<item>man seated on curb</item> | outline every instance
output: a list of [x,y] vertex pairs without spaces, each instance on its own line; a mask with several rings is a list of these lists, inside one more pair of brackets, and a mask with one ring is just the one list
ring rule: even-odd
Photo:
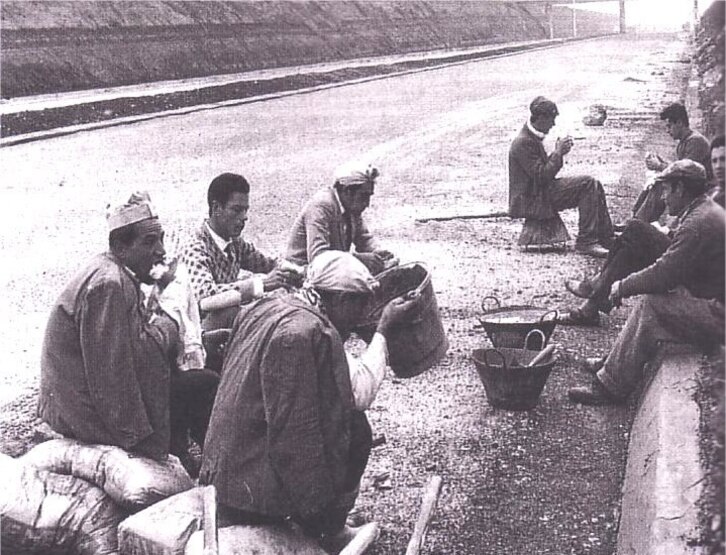
[[[162,298],[151,306],[143,301],[141,283],[152,285],[151,268],[164,261],[163,229],[145,194],[134,194],[127,204],[113,209],[108,216],[110,250],[96,257],[71,280],[53,306],[46,330],[42,352],[38,414],[55,432],[83,442],[118,446],[130,452],[155,459],[164,459],[170,451],[186,462],[187,433],[191,431],[193,438],[202,446],[218,380],[217,375],[206,369],[191,369],[181,373],[174,365],[178,336],[178,326],[174,319],[159,307],[167,305]],[[162,275],[157,282],[161,295],[174,276]]]
[[564,163],[564,156],[569,153],[573,145],[571,137],[558,138],[553,152],[548,156],[542,143],[544,138],[555,125],[555,120],[559,113],[556,104],[542,96],[537,96],[530,105],[530,117],[512,143],[509,152],[509,214],[511,218],[549,219],[557,216],[559,211],[577,207],[579,212],[579,228],[575,246],[577,251],[583,254],[604,258],[613,239],[613,229],[602,184],[591,176],[556,177]]
[[231,327],[239,306],[261,296],[266,292],[293,285],[297,275],[290,265],[282,264],[260,252],[250,243],[241,238],[241,233],[245,226],[249,207],[249,184],[243,176],[231,173],[223,173],[212,180],[207,193],[209,217],[182,250],[181,260],[187,267],[192,287],[199,302],[203,317],[202,325],[205,331]]
[[654,358],[660,342],[691,343],[702,347],[724,342],[724,238],[726,217],[723,209],[706,195],[706,176],[704,166],[689,160],[671,163],[661,174],[665,201],[669,214],[678,217],[678,225],[667,249],[652,265],[613,283],[608,301],[617,307],[623,298],[643,295],[631,312],[613,347],[590,385],[571,389],[568,394],[572,401],[592,405],[623,403],[642,378],[645,364]]
[[726,149],[724,135],[719,135],[711,142],[711,163],[713,176],[710,189],[708,194],[715,202],[723,207],[725,202],[724,191],[726,176]]
[[388,251],[379,248],[377,242],[369,231],[362,217],[363,212],[369,207],[371,197],[374,193],[375,181],[379,174],[377,169],[361,162],[352,162],[341,166],[336,170],[334,185],[319,191],[307,202],[293,224],[287,247],[285,258],[297,265],[303,266],[309,263],[319,253],[327,250],[350,251],[351,247],[355,247],[354,255],[375,275],[396,263],[394,256]]
[[[607,259],[600,271],[594,278],[579,280],[566,280],[565,287],[576,296],[585,299],[581,305],[565,313],[558,321],[564,325],[598,326],[600,322],[599,312],[608,314],[612,308],[608,298],[612,283],[647,267],[665,252],[669,244],[672,231],[654,222],[652,225],[638,219],[632,219],[627,222],[622,233],[614,242]],[[724,136],[718,136],[711,144],[711,160],[714,176],[706,195],[723,207],[724,199],[724,176],[726,165],[724,158]],[[661,177],[657,177],[655,183],[658,189],[662,190]]]
[[372,433],[364,412],[371,405],[384,378],[388,357],[387,338],[393,328],[410,316],[417,299],[394,299],[385,307],[372,340],[359,360],[349,356],[342,345],[363,314],[377,282],[364,265],[350,253],[323,251],[309,264],[306,284],[298,293],[264,298],[242,308],[235,322],[224,363],[222,379],[211,417],[200,478],[201,483],[213,484],[218,492],[220,520],[242,524],[264,524],[281,522],[288,518],[299,524],[307,535],[318,538],[325,549],[336,553],[354,537],[356,530],[346,526],[346,517],[354,504],[371,449]]
[[[667,132],[673,139],[678,141],[676,148],[676,160],[690,159],[704,166],[709,177],[711,176],[710,150],[708,140],[701,134],[690,129],[688,114],[682,103],[672,103],[660,113],[660,119],[666,122]],[[658,181],[648,184],[636,201],[633,208],[633,217],[646,222],[657,221],[666,209],[662,197],[662,186]],[[669,163],[657,154],[648,153],[645,160],[646,166],[649,170],[660,172],[664,170]]]

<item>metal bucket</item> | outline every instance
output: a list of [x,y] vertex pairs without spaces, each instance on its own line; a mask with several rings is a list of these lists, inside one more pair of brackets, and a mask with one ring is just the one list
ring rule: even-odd
[[[515,348],[521,348],[528,334],[533,330],[539,330],[544,336],[546,346],[555,328],[559,314],[557,310],[551,310],[529,305],[519,305],[502,307],[498,298],[493,296],[486,296],[480,301],[484,315],[479,319],[482,326],[494,347]],[[490,300],[497,304],[495,309],[488,309],[486,302]]]
[[[529,410],[535,407],[556,361],[555,353],[551,354],[542,361],[533,366],[527,366],[540,351],[523,348],[495,348],[493,349],[478,349],[474,351],[472,356],[479,376],[484,386],[488,400],[491,406],[516,411]],[[541,335],[542,349],[544,346],[544,334],[536,329],[526,337],[527,340],[533,332]]]
[[389,363],[396,376],[406,378],[418,375],[436,364],[445,354],[449,346],[440,317],[430,275],[423,263],[415,262],[388,269],[375,277],[381,284],[369,305],[362,325],[355,331],[368,342],[374,333],[384,307],[393,299],[410,292],[416,292],[418,296],[417,307],[411,320],[394,328],[387,339],[389,354]]

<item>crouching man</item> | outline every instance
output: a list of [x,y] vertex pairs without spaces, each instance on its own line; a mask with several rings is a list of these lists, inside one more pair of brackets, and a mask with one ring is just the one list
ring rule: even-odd
[[[176,350],[179,339],[177,323],[157,305],[145,304],[140,285],[153,283],[150,273],[153,266],[164,261],[164,230],[145,194],[134,194],[128,203],[112,210],[108,215],[110,251],[96,257],[71,280],[54,305],[47,326],[42,350],[40,392],[38,409],[39,417],[64,436],[88,443],[114,445],[134,453],[156,459],[164,459],[170,451],[185,460],[188,432],[202,446],[218,380],[214,373],[199,368],[180,373],[175,367]],[[162,288],[171,281],[172,276],[164,276],[157,284]]]
[[617,307],[623,298],[644,295],[630,314],[613,347],[591,385],[570,389],[569,398],[576,402],[595,405],[623,402],[640,381],[645,364],[654,357],[660,342],[690,343],[705,347],[724,342],[724,245],[725,211],[706,194],[706,172],[703,166],[690,160],[680,160],[669,165],[658,178],[663,185],[665,203],[670,215],[678,217],[678,225],[666,250],[654,263],[612,284],[609,301]]
[[356,499],[359,481],[366,467],[371,447],[371,430],[364,412],[372,403],[384,377],[388,357],[386,337],[394,325],[404,320],[415,305],[415,300],[394,299],[385,307],[374,337],[360,360],[347,356],[342,343],[360,319],[377,283],[363,264],[348,252],[324,251],[309,264],[307,283],[299,292],[286,296],[264,298],[242,309],[236,319],[224,363],[223,376],[212,413],[204,454],[200,482],[216,485],[220,503],[220,517],[242,524],[275,523],[291,517],[309,536],[318,538],[325,549],[336,552],[352,538],[356,530],[346,527],[346,518]]

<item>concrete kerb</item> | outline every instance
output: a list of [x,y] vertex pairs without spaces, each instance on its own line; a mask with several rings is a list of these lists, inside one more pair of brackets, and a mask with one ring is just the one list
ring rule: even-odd
[[[699,501],[705,476],[700,460],[699,426],[700,420],[700,409],[694,397],[701,354],[692,349],[687,352],[675,352],[671,346],[660,357],[660,368],[656,362],[655,374],[644,390],[631,429],[621,505],[621,514],[616,551],[617,555],[672,555],[705,553],[705,549],[694,544],[702,537],[699,521]],[[692,123],[701,120],[696,91],[699,84],[693,64],[684,99]]]
[[0,148],[87,131],[131,124],[166,117],[185,115],[191,113],[260,102],[291,96],[311,93],[317,91],[386,79],[403,75],[419,73],[479,61],[483,59],[496,59],[515,55],[534,50],[543,50],[556,47],[569,42],[580,42],[598,39],[613,35],[601,35],[601,36],[570,39],[557,39],[547,40],[544,44],[523,46],[517,50],[499,54],[488,55],[483,51],[482,56],[453,62],[442,62],[431,66],[390,73],[383,75],[376,75],[350,80],[244,98],[231,100],[215,103],[191,106],[177,109],[134,116],[130,116],[99,122],[89,123],[24,134],[0,139]]

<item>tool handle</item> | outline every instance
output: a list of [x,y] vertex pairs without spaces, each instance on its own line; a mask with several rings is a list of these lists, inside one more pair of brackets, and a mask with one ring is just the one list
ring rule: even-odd
[[543,349],[531,360],[527,366],[530,367],[534,366],[549,356],[554,351],[556,347],[554,344],[550,344],[550,345]]
[[442,484],[442,480],[440,476],[432,476],[428,484],[424,494],[420,511],[412,536],[408,544],[406,555],[417,555],[423,545],[427,529],[434,512],[441,490]]
[[362,555],[374,542],[377,538],[379,531],[377,523],[372,522],[363,526],[353,539],[338,555]]
[[213,485],[204,486],[203,495],[203,507],[204,511],[203,518],[203,555],[219,555],[218,535],[217,526],[217,511],[216,490]]

